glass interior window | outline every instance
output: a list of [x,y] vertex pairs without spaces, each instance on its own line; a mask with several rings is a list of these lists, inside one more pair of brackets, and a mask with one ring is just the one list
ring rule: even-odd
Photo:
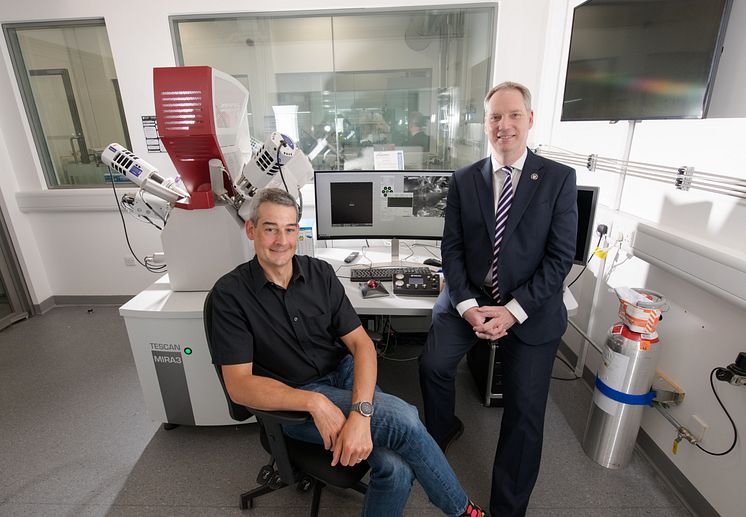
[[[109,182],[108,169],[100,163],[100,153],[109,142],[116,142],[131,147],[115,70],[104,21],[87,21],[34,24],[9,24],[4,27],[41,162],[49,188],[103,186]],[[114,181],[126,182],[123,176],[115,174]]]
[[210,65],[243,80],[251,96],[250,125],[253,138],[264,140],[274,129],[293,136],[318,170],[363,170],[391,164],[392,155],[401,168],[417,170],[455,169],[487,155],[482,127],[483,98],[490,85],[494,45],[495,7],[489,6],[462,8],[384,11],[346,11],[284,15],[272,14],[218,17],[174,17],[177,52],[182,65]]

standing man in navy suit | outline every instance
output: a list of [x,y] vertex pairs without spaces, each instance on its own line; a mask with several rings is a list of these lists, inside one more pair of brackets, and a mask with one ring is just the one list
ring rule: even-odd
[[543,437],[543,423],[553,361],[568,320],[563,301],[563,282],[573,262],[577,227],[577,193],[574,169],[538,156],[526,148],[528,133],[533,124],[530,91],[518,83],[506,82],[493,87],[485,97],[485,131],[490,144],[491,156],[455,172],[450,181],[441,251],[446,284],[433,309],[431,330],[420,358],[420,383],[423,394],[427,429],[444,450],[463,432],[464,424],[455,414],[455,378],[458,363],[478,339],[497,341],[502,353],[504,411],[493,469],[490,514],[495,517],[524,515],[539,471]]

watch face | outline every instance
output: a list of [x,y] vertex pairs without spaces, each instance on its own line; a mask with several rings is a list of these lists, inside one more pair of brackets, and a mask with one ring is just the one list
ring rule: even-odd
[[362,415],[367,416],[371,416],[373,413],[373,405],[369,402],[360,402],[359,406],[359,410]]

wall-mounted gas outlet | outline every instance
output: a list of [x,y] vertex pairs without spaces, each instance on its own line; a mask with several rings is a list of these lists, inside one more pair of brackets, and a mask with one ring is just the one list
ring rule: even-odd
[[709,427],[707,423],[698,416],[696,415],[692,415],[691,420],[689,427],[690,432],[696,441],[696,443],[701,443],[704,437],[705,433]]

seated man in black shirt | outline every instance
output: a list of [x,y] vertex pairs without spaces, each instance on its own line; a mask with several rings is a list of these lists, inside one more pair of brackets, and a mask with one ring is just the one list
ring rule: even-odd
[[416,408],[376,387],[377,365],[376,351],[360,322],[331,266],[326,262],[306,256],[295,256],[298,232],[298,211],[294,200],[284,190],[264,188],[254,197],[246,226],[247,236],[254,242],[256,257],[221,278],[213,289],[213,329],[214,363],[221,366],[227,390],[236,403],[267,410],[296,410],[310,412],[313,421],[300,426],[290,426],[284,431],[294,438],[322,444],[333,452],[332,465],[350,466],[367,459],[371,467],[371,477],[364,504],[364,515],[390,517],[402,515],[414,478],[423,486],[431,502],[448,516],[483,517],[484,513],[469,500],[440,449],[419,419]]

